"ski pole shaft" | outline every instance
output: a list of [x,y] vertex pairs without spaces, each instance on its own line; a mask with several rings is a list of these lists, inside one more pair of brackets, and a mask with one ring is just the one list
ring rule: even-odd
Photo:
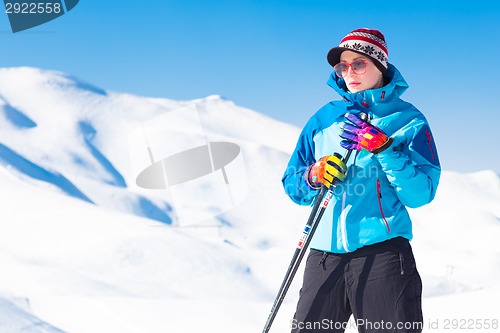
[[326,192],[326,187],[323,185],[317,197],[318,198],[306,224],[302,235],[296,248],[286,273],[276,297],[272,308],[262,333],[268,333],[280,307],[291,284],[294,276],[305,253],[304,245],[308,244],[308,236],[315,226],[313,224],[319,207]]
[[[269,315],[266,323],[262,332],[264,333],[268,333],[280,307],[292,282],[295,275],[305,254],[307,249],[319,223],[333,195],[332,189],[335,184],[332,185],[329,189],[323,185],[318,195],[317,195],[315,204],[310,214],[307,222],[304,228],[303,232],[288,268]],[[346,164],[351,155],[353,150],[347,150],[342,160]],[[362,120],[368,120],[368,115],[362,112],[360,116]]]

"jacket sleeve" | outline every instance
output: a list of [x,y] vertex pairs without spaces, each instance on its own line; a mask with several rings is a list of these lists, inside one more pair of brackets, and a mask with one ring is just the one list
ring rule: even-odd
[[401,203],[406,206],[412,208],[416,208],[422,206],[431,202],[435,196],[436,191],[439,181],[441,169],[433,136],[426,121],[419,126],[413,127],[413,130],[407,130],[404,135],[396,135],[393,145],[386,150],[376,155],[375,155],[379,162],[389,181],[394,188]]
[[312,139],[313,133],[309,130],[310,126],[306,126],[303,130],[299,138],[295,149],[291,157],[282,179],[283,186],[286,193],[295,203],[302,205],[310,205],[313,201],[319,191],[311,188],[307,183],[305,179],[305,172],[309,166],[316,162],[314,155],[314,142]]

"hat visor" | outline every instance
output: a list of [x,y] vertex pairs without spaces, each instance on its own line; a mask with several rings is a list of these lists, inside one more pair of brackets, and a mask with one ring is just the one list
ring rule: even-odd
[[327,60],[329,64],[333,67],[340,62],[340,57],[342,52],[350,50],[351,52],[352,50],[351,49],[343,47],[335,47],[331,49],[330,50],[327,55]]

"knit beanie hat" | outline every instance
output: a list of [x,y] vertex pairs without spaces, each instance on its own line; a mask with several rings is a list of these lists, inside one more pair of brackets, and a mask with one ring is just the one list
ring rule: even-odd
[[384,35],[378,30],[361,28],[352,31],[342,39],[338,47],[335,47],[330,50],[327,55],[327,59],[330,65],[334,66],[340,62],[340,54],[346,50],[351,51],[370,57],[374,64],[384,75],[388,66],[388,51]]

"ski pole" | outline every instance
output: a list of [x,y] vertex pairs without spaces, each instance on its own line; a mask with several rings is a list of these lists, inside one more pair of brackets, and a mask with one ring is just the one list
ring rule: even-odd
[[[323,184],[320,191],[316,198],[316,201],[311,212],[291,261],[277,295],[266,323],[262,332],[264,333],[268,333],[280,307],[292,282],[295,275],[305,254],[307,249],[319,223],[333,195],[333,191],[336,181],[328,188]],[[348,149],[342,159],[344,163],[347,163],[352,153],[352,149]],[[361,112],[359,117],[363,120],[368,121],[368,114]]]

